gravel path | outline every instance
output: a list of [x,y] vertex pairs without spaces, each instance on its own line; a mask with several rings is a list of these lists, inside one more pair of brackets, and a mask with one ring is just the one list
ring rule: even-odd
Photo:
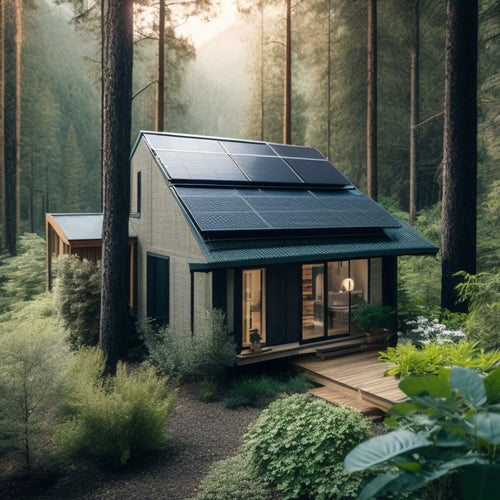
[[257,417],[261,410],[252,408],[226,409],[222,402],[203,403],[192,386],[182,386],[179,392],[176,411],[168,423],[169,446],[164,450],[150,455],[138,463],[129,464],[124,470],[117,472],[100,470],[89,464],[80,465],[58,477],[55,483],[42,492],[31,489],[22,495],[11,496],[8,498],[21,498],[55,500],[139,499],[144,500],[152,499],[186,500],[194,497],[201,481],[212,463],[232,455],[237,451],[249,423]]

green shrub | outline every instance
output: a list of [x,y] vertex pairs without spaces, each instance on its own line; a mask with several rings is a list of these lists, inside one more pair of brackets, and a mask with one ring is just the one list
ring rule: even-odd
[[388,375],[394,375],[398,377],[417,376],[429,374],[437,374],[442,367],[458,366],[467,367],[483,373],[489,372],[500,359],[500,351],[485,351],[468,342],[461,342],[457,344],[428,344],[419,349],[411,343],[410,342],[392,347],[388,347],[386,352],[380,353],[379,360],[395,364],[384,373]]
[[201,485],[202,489],[196,497],[196,500],[264,500],[272,498],[272,494],[267,485],[266,481],[262,480],[254,464],[252,463],[249,455],[245,453],[241,453],[233,457],[217,462],[213,464]]
[[225,322],[225,316],[220,310],[213,310],[207,317],[203,327],[193,335],[189,332],[175,330],[166,328],[156,331],[152,328],[151,323],[143,323],[140,327],[144,341],[149,352],[151,361],[164,373],[177,376],[184,379],[201,380],[218,380],[224,376],[228,368],[233,366],[236,353],[236,344]]
[[60,317],[69,333],[69,342],[73,349],[97,345],[99,334],[100,308],[100,265],[86,260],[80,261],[76,255],[66,255],[56,258],[54,267],[56,276],[54,286],[54,301]]
[[309,384],[303,376],[299,374],[283,380],[266,375],[262,375],[258,377],[246,377],[233,381],[228,397],[224,399],[225,406],[229,408],[235,408],[241,406],[255,406],[262,400],[266,401],[270,397],[275,397],[281,394],[289,394],[306,392],[309,388]]
[[130,458],[134,458],[146,452],[161,448],[165,443],[164,426],[175,405],[175,396],[166,390],[167,378],[157,378],[153,367],[141,366],[128,372],[125,364],[118,363],[116,377],[101,378],[104,368],[104,357],[98,348],[80,352],[68,378],[67,385],[67,398],[61,409],[61,422],[56,437],[61,457],[87,456],[105,465],[116,467],[124,465]]
[[51,411],[61,394],[61,386],[71,359],[68,347],[64,340],[64,332],[59,325],[51,307],[51,298],[46,294],[36,300],[21,304],[9,314],[10,318],[2,324],[2,332],[0,336],[0,453],[21,451],[25,468],[29,473],[32,468],[34,460],[50,441],[48,437],[52,429]]
[[45,274],[45,243],[43,239],[35,234],[27,233],[19,236],[17,246],[17,254],[15,257],[3,256],[0,259],[0,314],[6,312],[14,305],[20,302],[30,301],[38,295],[44,292],[46,283]]
[[306,394],[298,394],[279,399],[270,404],[250,427],[244,437],[244,450],[249,452],[260,473],[283,494],[283,499],[300,498],[329,499],[355,497],[362,481],[362,476],[345,472],[343,464],[344,457],[356,445],[370,436],[370,423],[355,410],[348,408],[337,407]]

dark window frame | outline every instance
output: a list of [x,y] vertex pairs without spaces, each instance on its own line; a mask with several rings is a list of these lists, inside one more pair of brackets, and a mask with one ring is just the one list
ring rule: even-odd
[[161,323],[169,325],[169,316],[170,308],[169,306],[170,292],[169,288],[170,284],[170,259],[168,256],[147,252],[147,316],[156,320]]

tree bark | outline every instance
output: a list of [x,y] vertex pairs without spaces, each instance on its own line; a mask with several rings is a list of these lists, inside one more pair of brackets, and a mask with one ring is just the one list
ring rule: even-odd
[[410,124],[410,149],[409,212],[409,223],[413,225],[417,208],[418,185],[417,180],[418,144],[418,130],[417,126],[419,121],[419,56],[420,34],[419,0],[415,0],[414,7],[414,32],[413,49],[411,55],[411,85]]
[[376,201],[378,196],[378,187],[377,178],[378,174],[377,159],[377,5],[376,0],[368,0],[367,55],[368,53],[367,62],[367,193],[372,199]]
[[478,25],[478,0],[448,0],[447,5],[445,77],[444,114],[443,181],[442,233],[441,237],[442,253],[442,283],[441,306],[452,311],[467,311],[467,304],[457,302],[456,286],[459,280],[454,274],[462,270],[472,274],[476,274],[476,234],[477,184],[477,47]]
[[165,99],[165,0],[159,0],[159,29],[158,52],[158,63],[157,86],[156,109],[155,131],[164,131]]
[[284,94],[284,105],[283,128],[283,140],[284,144],[292,144],[291,119],[291,92],[292,94],[291,85],[291,0],[286,0],[286,25],[285,58],[285,71]]
[[5,180],[5,25],[5,0],[0,0],[0,223],[2,233],[0,236],[0,248],[4,248],[5,244],[5,205],[6,201]]
[[16,82],[15,99],[16,103],[15,126],[16,148],[15,155],[15,198],[16,236],[19,235],[20,229],[21,212],[20,207],[20,187],[21,165],[21,73],[22,67],[21,63],[22,47],[22,0],[15,0],[16,28],[15,44],[16,48]]
[[129,160],[131,124],[132,74],[133,39],[133,0],[102,0],[102,63],[103,135],[102,139],[103,205],[101,300],[101,311],[99,344],[107,358],[106,368],[108,373],[114,373],[118,359],[126,356],[129,328],[128,293],[128,223],[130,192],[130,164]]

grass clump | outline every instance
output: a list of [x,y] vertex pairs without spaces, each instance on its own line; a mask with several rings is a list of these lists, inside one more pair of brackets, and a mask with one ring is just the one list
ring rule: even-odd
[[166,391],[167,378],[159,378],[152,367],[144,365],[129,371],[125,364],[119,363],[117,369],[116,376],[102,378],[104,367],[104,358],[98,348],[80,352],[69,375],[66,388],[68,397],[62,408],[62,420],[55,438],[63,458],[83,456],[89,457],[106,466],[119,467],[125,465],[128,460],[150,451],[162,448],[165,443],[164,426],[175,405],[174,393]]
[[288,376],[290,377],[282,379],[263,374],[259,376],[251,377],[244,377],[233,382],[231,387],[228,392],[228,396],[224,400],[225,407],[234,408],[242,406],[257,406],[262,402],[266,402],[270,399],[282,394],[304,393],[309,389],[310,385],[302,375]]
[[363,475],[347,473],[344,469],[343,462],[346,455],[356,445],[370,436],[370,423],[355,410],[349,408],[337,407],[306,394],[297,394],[279,399],[270,404],[250,427],[244,437],[244,450],[249,453],[260,474],[280,491],[284,500],[295,498],[313,498],[318,500],[356,497],[360,489]]
[[202,483],[202,489],[195,498],[195,500],[269,500],[273,497],[267,483],[260,478],[258,471],[247,453],[241,453],[233,457],[214,463]]

